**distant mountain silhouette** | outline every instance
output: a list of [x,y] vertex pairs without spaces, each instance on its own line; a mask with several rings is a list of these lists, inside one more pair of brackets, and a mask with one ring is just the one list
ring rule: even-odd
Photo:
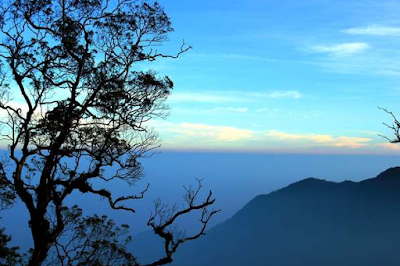
[[175,258],[174,266],[270,266],[400,266],[400,167],[387,170],[374,178],[358,182],[347,181],[338,183],[313,178],[309,178],[292,184],[287,187],[269,194],[257,196],[229,220],[211,229],[204,238],[182,247]]

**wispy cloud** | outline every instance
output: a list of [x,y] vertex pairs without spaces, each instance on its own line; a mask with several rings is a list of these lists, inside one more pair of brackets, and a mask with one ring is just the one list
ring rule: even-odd
[[361,53],[369,49],[370,45],[366,43],[358,42],[354,42],[356,43],[346,43],[330,45],[319,45],[311,46],[310,49],[312,52],[319,53],[326,53],[335,56],[348,56]]
[[187,56],[189,56],[189,57],[207,60],[226,60],[233,61],[231,60],[237,61],[235,60],[244,61],[265,62],[273,63],[276,62],[295,62],[291,60],[290,60],[275,58],[257,55],[256,56],[247,54],[238,54],[230,53],[232,54],[221,53],[209,54],[197,53],[193,53]]
[[239,108],[231,107],[219,107],[217,108],[212,109],[209,111],[216,112],[222,112],[220,111],[225,112],[223,111],[227,112],[231,112],[244,113],[248,112],[249,109],[245,107],[237,107]]
[[375,51],[366,55],[360,55],[356,57],[333,57],[333,56],[324,59],[319,62],[320,67],[321,67],[326,71],[334,73],[351,74],[358,74],[371,76],[372,75],[399,77],[400,75],[400,71],[398,65],[400,59],[400,55],[399,51],[392,50],[388,52],[384,51]]
[[[327,56],[320,56],[314,63],[325,71],[334,73],[349,74],[365,75],[369,76],[374,75],[381,76],[400,77],[400,71],[398,65],[400,58],[400,51],[396,47],[388,46],[385,48],[378,46],[373,49],[367,44],[361,45],[365,43],[360,43],[360,46],[354,45],[354,47],[349,46],[349,47],[340,52],[340,49],[334,48],[329,52],[330,49],[316,49],[321,53],[325,54]],[[316,53],[316,50],[309,49],[309,51]],[[369,53],[362,53],[366,51]]]
[[280,99],[284,98],[289,99],[298,99],[303,97],[302,93],[300,91],[294,90],[272,90],[263,92],[257,91],[259,92],[253,91],[236,91],[230,92],[233,94],[237,94],[243,96],[244,96],[255,99]]
[[271,57],[260,55],[240,54],[230,53],[232,54],[220,53],[209,54],[199,53],[192,53],[187,56],[190,58],[198,60],[206,60],[211,62],[220,61],[228,62],[243,61],[247,61],[255,63],[267,63],[271,64],[275,63],[286,64],[304,64],[311,65],[315,62],[307,60],[302,60],[298,58],[287,58]]
[[302,95],[301,94],[299,91],[275,91],[267,93],[266,92],[266,97],[269,98],[290,98],[297,99],[301,98]]
[[[256,101],[262,99],[280,99],[284,98],[289,99],[298,99],[303,97],[300,91],[294,90],[279,90],[259,91],[237,90],[228,90],[226,91],[221,90],[217,91],[206,91],[199,93],[195,92],[173,93],[168,100],[174,103],[185,102],[217,103],[236,103],[243,102]],[[234,111],[233,109],[230,111]],[[245,109],[241,109],[242,111]]]
[[269,108],[260,108],[255,111],[259,113],[268,112],[269,110]]
[[356,27],[347,29],[342,32],[353,35],[364,35],[385,36],[400,36],[400,27],[394,27],[379,25],[373,24],[375,25],[371,25],[363,27]]
[[397,152],[400,151],[400,146],[398,144],[388,143],[381,143],[377,144],[377,146],[388,150],[397,151]]
[[244,101],[240,97],[228,95],[230,96],[228,96],[223,93],[215,93],[211,92],[199,93],[194,93],[190,92],[192,93],[174,93],[168,98],[172,102],[192,102],[213,103],[238,102]]

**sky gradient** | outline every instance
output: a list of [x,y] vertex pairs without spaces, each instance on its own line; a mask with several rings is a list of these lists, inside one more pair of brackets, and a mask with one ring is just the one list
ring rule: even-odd
[[[172,111],[168,119],[152,121],[149,125],[159,132],[163,148],[167,150],[297,153],[350,154],[400,154],[400,147],[389,143],[377,134],[391,136],[391,132],[382,123],[392,123],[391,117],[377,107],[384,107],[400,116],[400,18],[400,2],[391,0],[367,0],[363,1],[293,0],[282,1],[272,0],[256,0],[174,1],[160,0],[171,20],[175,31],[170,36],[170,40],[157,48],[160,52],[173,54],[179,51],[183,39],[194,48],[176,59],[161,59],[151,63],[140,63],[135,70],[155,69],[160,75],[169,75],[176,85],[168,103]],[[15,97],[15,104],[24,109],[24,104]]]
[[400,10],[400,1],[327,1],[321,0],[293,1],[249,1],[241,0],[193,1],[165,1],[160,1],[170,16],[175,30],[170,39],[160,50],[171,52],[178,50],[183,39],[193,46],[192,50],[183,55],[177,60],[162,60],[142,67],[155,69],[161,74],[169,75],[175,83],[175,89],[168,102],[172,113],[166,121],[154,121],[153,125],[160,134],[164,148],[183,150],[220,150],[227,151],[320,153],[391,154],[400,152],[397,146],[389,144],[377,134],[391,135],[382,122],[392,123],[391,118],[376,106],[385,107],[400,115],[398,101],[400,97],[400,21],[398,17]]

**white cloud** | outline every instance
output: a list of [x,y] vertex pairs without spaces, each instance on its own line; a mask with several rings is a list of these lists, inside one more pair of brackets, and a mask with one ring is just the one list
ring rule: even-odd
[[239,129],[235,127],[223,126],[216,126],[201,124],[186,123],[182,123],[180,131],[192,137],[203,137],[210,138],[216,141],[234,141],[252,138],[252,132],[249,130]]
[[204,124],[190,123],[181,123],[179,124],[167,123],[159,123],[155,125],[156,130],[166,133],[171,133],[177,135],[178,139],[176,140],[185,142],[188,141],[192,141],[197,144],[201,146],[203,142],[216,142],[217,144],[221,142],[230,142],[251,139],[253,138],[253,133],[251,130],[241,129],[235,127],[229,126],[216,126]]
[[269,108],[260,108],[255,111],[261,113],[264,112],[268,112],[269,110]]
[[348,34],[355,35],[365,35],[386,36],[400,36],[400,27],[394,27],[378,25],[368,25],[370,26],[360,27],[356,27],[347,29],[342,32],[344,32]]
[[346,43],[330,45],[321,45],[311,46],[310,48],[312,52],[319,53],[326,53],[335,56],[348,56],[361,53],[369,49],[370,45],[366,43],[360,43],[356,42],[358,43]]
[[[160,122],[154,125],[156,130],[160,132],[164,136],[168,136],[165,144],[179,147],[190,146],[193,148],[215,148],[220,147],[233,148],[241,146],[247,149],[263,149],[267,150],[272,148],[281,147],[291,147],[295,150],[301,150],[305,148],[323,148],[329,150],[329,148],[337,148],[352,149],[367,148],[373,144],[370,138],[346,136],[335,136],[327,134],[302,134],[290,133],[276,130],[260,131],[243,129],[232,126],[217,126],[204,124],[190,123],[180,123],[178,124],[166,122]],[[382,148],[389,148],[382,145]]]

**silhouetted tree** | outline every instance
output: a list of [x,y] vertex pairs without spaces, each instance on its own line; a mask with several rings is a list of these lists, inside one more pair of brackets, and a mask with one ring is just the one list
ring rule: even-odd
[[[11,241],[11,237],[4,233],[4,228],[0,228],[0,266],[16,265],[21,263],[22,256],[18,253],[19,247],[8,247],[9,242]],[[7,181],[4,169],[0,164],[0,211],[8,208],[12,207],[13,204],[16,198],[16,196],[11,183]]]
[[19,254],[19,247],[8,247],[9,242],[11,241],[11,237],[5,234],[4,232],[4,228],[0,228],[0,266],[21,265],[23,260],[21,254]]
[[394,137],[390,138],[386,136],[382,135],[379,135],[382,137],[386,139],[391,143],[400,143],[400,122],[397,118],[394,113],[384,108],[379,107],[379,108],[391,116],[393,120],[392,124],[390,124],[384,123],[385,126],[391,130],[394,135]]
[[[30,217],[29,223],[34,245],[30,252],[29,265],[138,265],[133,256],[123,246],[129,239],[126,226],[118,227],[104,216],[84,217],[79,207],[67,207],[64,201],[75,191],[105,198],[112,209],[136,212],[126,201],[142,199],[147,188],[138,195],[116,197],[106,188],[108,182],[120,180],[132,185],[142,174],[139,159],[158,147],[157,136],[145,123],[156,117],[166,117],[168,109],[164,103],[173,88],[173,82],[166,76],[161,78],[153,71],[144,72],[132,69],[137,62],[150,62],[160,58],[175,58],[191,48],[184,43],[176,54],[170,55],[158,52],[156,47],[167,40],[167,35],[173,30],[168,16],[157,2],[129,0],[14,0],[1,2],[0,15],[0,74],[2,122],[2,138],[9,143],[8,154],[10,160],[1,162],[0,193],[2,207],[9,207],[17,197],[26,206]],[[167,207],[159,202],[148,224],[165,242],[165,257],[148,265],[162,265],[172,261],[172,256],[183,242],[198,238],[203,234],[209,220],[217,211],[207,209],[214,203],[211,192],[205,200],[196,203],[201,184],[197,189],[189,188],[186,195],[187,206],[182,209]],[[172,229],[178,217],[200,209],[203,227],[199,233],[192,236],[185,236]],[[17,250],[5,247],[10,239],[1,232],[0,241],[1,251],[11,255],[8,264],[18,263]]]

